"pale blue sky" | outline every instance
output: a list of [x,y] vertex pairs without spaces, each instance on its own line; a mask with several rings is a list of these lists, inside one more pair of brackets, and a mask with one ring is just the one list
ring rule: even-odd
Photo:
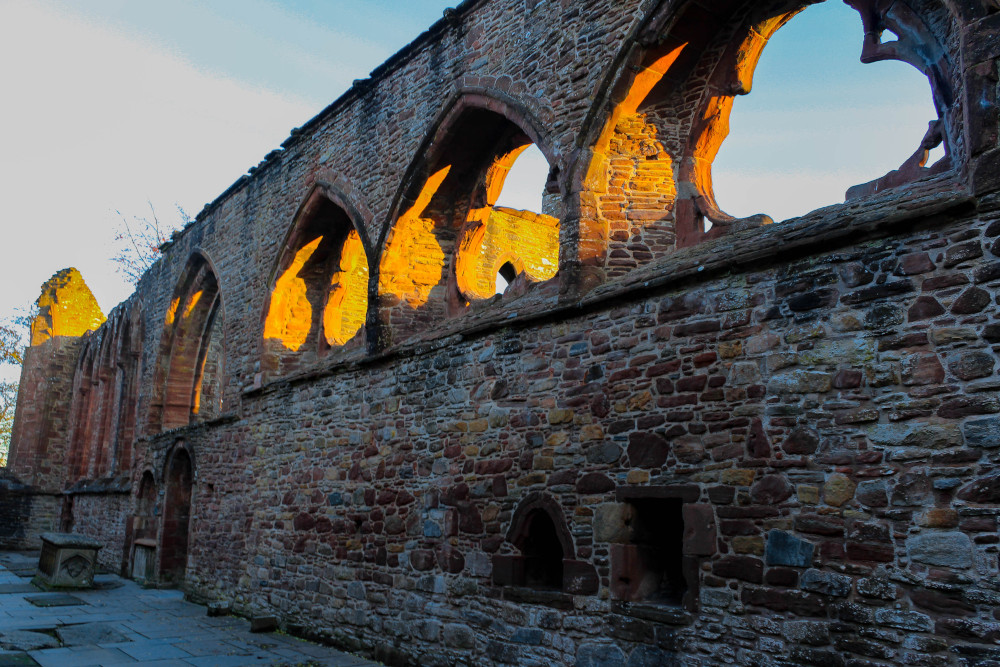
[[[41,282],[66,265],[79,267],[106,312],[131,292],[110,262],[117,208],[127,215],[145,215],[149,198],[165,220],[176,220],[175,203],[194,215],[288,135],[429,26],[456,0],[248,0],[155,2],[150,0],[0,0],[0,83],[5,98],[0,107],[0,195],[5,205],[0,261],[5,281],[0,297],[0,316],[35,300]],[[751,96],[737,100],[731,134],[716,164],[716,191],[721,206],[737,216],[766,211],[779,220],[840,200],[847,186],[877,177],[900,164],[915,148],[933,115],[926,79],[900,62],[860,66],[861,29],[858,15],[835,0],[807,10],[779,33],[766,49]],[[544,184],[545,165],[534,167],[533,196]]]
[[84,2],[57,2],[61,10],[71,9],[96,22],[100,22],[168,50],[213,73],[294,97],[322,109],[345,90],[354,79],[361,78],[441,18],[444,8],[455,4],[455,0],[214,0],[210,2],[191,0],[150,1],[134,0],[88,0]]

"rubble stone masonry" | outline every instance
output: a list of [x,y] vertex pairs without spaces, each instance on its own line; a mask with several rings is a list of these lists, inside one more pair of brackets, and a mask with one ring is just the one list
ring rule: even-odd
[[[285,629],[401,665],[931,665],[1000,665],[1000,221],[999,6],[994,0],[851,0],[867,27],[857,38],[865,60],[903,59],[927,75],[940,116],[899,170],[852,189],[849,201],[774,225],[765,215],[738,220],[717,209],[710,164],[726,133],[733,96],[747,92],[766,39],[807,3],[729,0],[468,0],[309,122],[211,204],[169,243],[134,295],[93,332],[41,341],[26,358],[11,467],[0,481],[0,543],[24,546],[54,523],[103,540],[102,564],[132,575],[135,549],[155,550],[155,578],[203,600],[227,600],[239,614],[277,616]],[[533,143],[550,163],[544,211],[492,210],[512,156]],[[492,278],[505,262],[516,274],[503,294],[488,296]],[[926,152],[940,143],[948,157],[927,166]]]

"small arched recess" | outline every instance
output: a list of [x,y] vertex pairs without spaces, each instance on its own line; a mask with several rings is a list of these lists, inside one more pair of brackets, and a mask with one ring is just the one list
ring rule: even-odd
[[567,525],[563,508],[553,496],[540,492],[529,493],[518,505],[506,535],[507,553],[493,556],[493,584],[500,586],[509,586],[584,595],[596,593],[600,584],[596,570],[589,562],[576,559],[576,550],[572,536]]

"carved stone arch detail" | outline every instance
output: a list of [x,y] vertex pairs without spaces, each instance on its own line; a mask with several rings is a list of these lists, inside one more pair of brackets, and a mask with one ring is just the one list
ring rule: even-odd
[[197,468],[197,458],[195,450],[186,440],[177,439],[167,452],[162,465],[159,469],[159,477],[155,475],[157,471],[154,467],[147,467],[148,470],[153,472],[155,481],[160,484],[165,483],[167,479],[167,473],[174,457],[182,452],[190,459],[193,481]]
[[[658,139],[654,131],[645,150],[648,157],[672,161],[674,181],[666,171],[660,192],[675,192],[664,199],[663,236],[647,244],[654,257],[658,247],[681,247],[730,232],[771,223],[765,214],[738,219],[723,213],[716,204],[711,179],[711,163],[727,132],[733,97],[749,93],[754,69],[768,39],[794,15],[819,0],[781,0],[769,3],[723,0],[710,6],[690,0],[663,0],[641,21],[616,57],[581,133],[582,158],[574,170],[573,187],[581,192],[579,234],[576,257],[582,290],[625,271],[607,263],[617,230],[599,215],[582,212],[600,210],[600,198],[605,189],[609,138],[620,122],[659,104],[673,120]],[[909,63],[928,76],[940,116],[899,170],[848,192],[849,199],[950,170],[963,156],[956,63],[955,40],[938,33],[961,20],[952,0],[928,0],[919,11],[934,13],[934,27],[904,0],[849,0],[865,20],[858,37],[864,62],[892,58]],[[948,157],[926,168],[928,151],[944,141]],[[887,27],[901,35],[898,44],[877,39]],[[687,101],[701,97],[694,106]]]
[[316,174],[313,189],[319,189],[334,203],[345,211],[359,235],[370,258],[375,255],[375,247],[372,242],[371,231],[375,217],[361,193],[356,191],[345,177],[329,169],[323,169]]
[[413,202],[406,202],[408,191],[415,188],[415,182],[421,179],[426,180],[431,165],[439,155],[442,143],[448,136],[450,130],[465,111],[472,109],[482,109],[495,112],[520,128],[539,149],[553,167],[562,168],[561,155],[555,150],[554,145],[544,125],[525,103],[500,90],[478,86],[466,86],[454,91],[441,106],[403,175],[390,204],[390,212],[379,233],[378,247],[384,250],[385,243],[400,213]]
[[152,467],[146,467],[139,475],[139,482],[135,485],[136,491],[133,500],[134,517],[145,520],[137,522],[133,519],[133,539],[156,539],[156,525],[152,518],[159,514],[157,510],[160,490],[163,478],[158,476]]
[[84,338],[82,350],[77,362],[73,383],[72,396],[69,461],[69,482],[75,482],[88,476],[89,470],[89,459],[91,452],[93,407],[96,400],[95,396],[96,392],[95,388],[99,354],[99,348],[94,344],[95,338],[91,335]]
[[220,278],[209,255],[199,248],[191,252],[178,280],[166,312],[157,353],[152,395],[147,422],[148,431],[152,433],[184,426],[195,420],[211,419],[220,413],[225,381],[225,306]]
[[368,318],[368,297],[371,287],[370,277],[374,252],[368,231],[373,216],[363,202],[355,203],[346,180],[327,170],[320,172],[293,217],[268,279],[268,291],[261,310],[261,383],[267,375],[280,375],[300,369],[335,347],[352,347],[365,341],[364,326]]
[[116,377],[114,388],[115,410],[109,435],[111,447],[105,464],[110,471],[118,475],[130,473],[133,445],[137,435],[140,385],[143,367],[141,354],[144,334],[144,321],[141,302],[137,299],[130,303],[126,302],[116,317],[114,336],[115,361],[114,370]]
[[518,550],[517,554],[493,556],[493,581],[495,585],[507,586],[553,588],[569,594],[590,595],[597,592],[600,582],[596,569],[589,561],[577,560],[574,541],[568,527],[564,509],[552,495],[542,492],[531,492],[517,506],[506,534],[507,543]]
[[[528,263],[530,282],[546,282],[558,272],[559,213],[546,210],[550,204],[560,209],[566,182],[561,173],[562,157],[544,126],[527,104],[509,94],[491,88],[467,87],[457,90],[441,107],[403,176],[390,205],[390,213],[380,235],[376,283],[378,299],[379,346],[386,346],[396,333],[411,334],[419,331],[417,325],[464,313],[473,301],[486,301],[495,294],[483,269],[490,261],[475,259],[475,267],[459,264],[458,257],[475,255],[474,243],[479,227],[510,227],[510,242],[538,256]],[[501,187],[519,153],[534,144],[549,163],[549,176],[544,186],[543,211],[534,213],[493,207]],[[412,272],[407,253],[416,247],[425,267]],[[542,239],[530,247],[524,241],[537,229]],[[489,255],[496,249],[490,245],[479,250]]]
[[[345,178],[325,168],[317,173],[311,186],[294,213],[277,256],[268,275],[268,284],[272,285],[280,273],[282,256],[290,251],[291,246],[295,243],[297,234],[301,234],[300,226],[310,206],[324,198],[343,210],[363,241],[366,250],[370,255],[374,254],[374,246],[372,246],[368,229],[374,217],[366,203],[352,195],[353,189]],[[262,322],[266,314],[266,303],[261,314]]]

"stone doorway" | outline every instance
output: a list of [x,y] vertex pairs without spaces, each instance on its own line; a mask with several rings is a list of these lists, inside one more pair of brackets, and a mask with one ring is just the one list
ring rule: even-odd
[[193,475],[191,458],[185,448],[177,446],[168,461],[165,478],[166,488],[163,522],[160,541],[160,583],[167,585],[178,585],[184,582],[187,558]]

